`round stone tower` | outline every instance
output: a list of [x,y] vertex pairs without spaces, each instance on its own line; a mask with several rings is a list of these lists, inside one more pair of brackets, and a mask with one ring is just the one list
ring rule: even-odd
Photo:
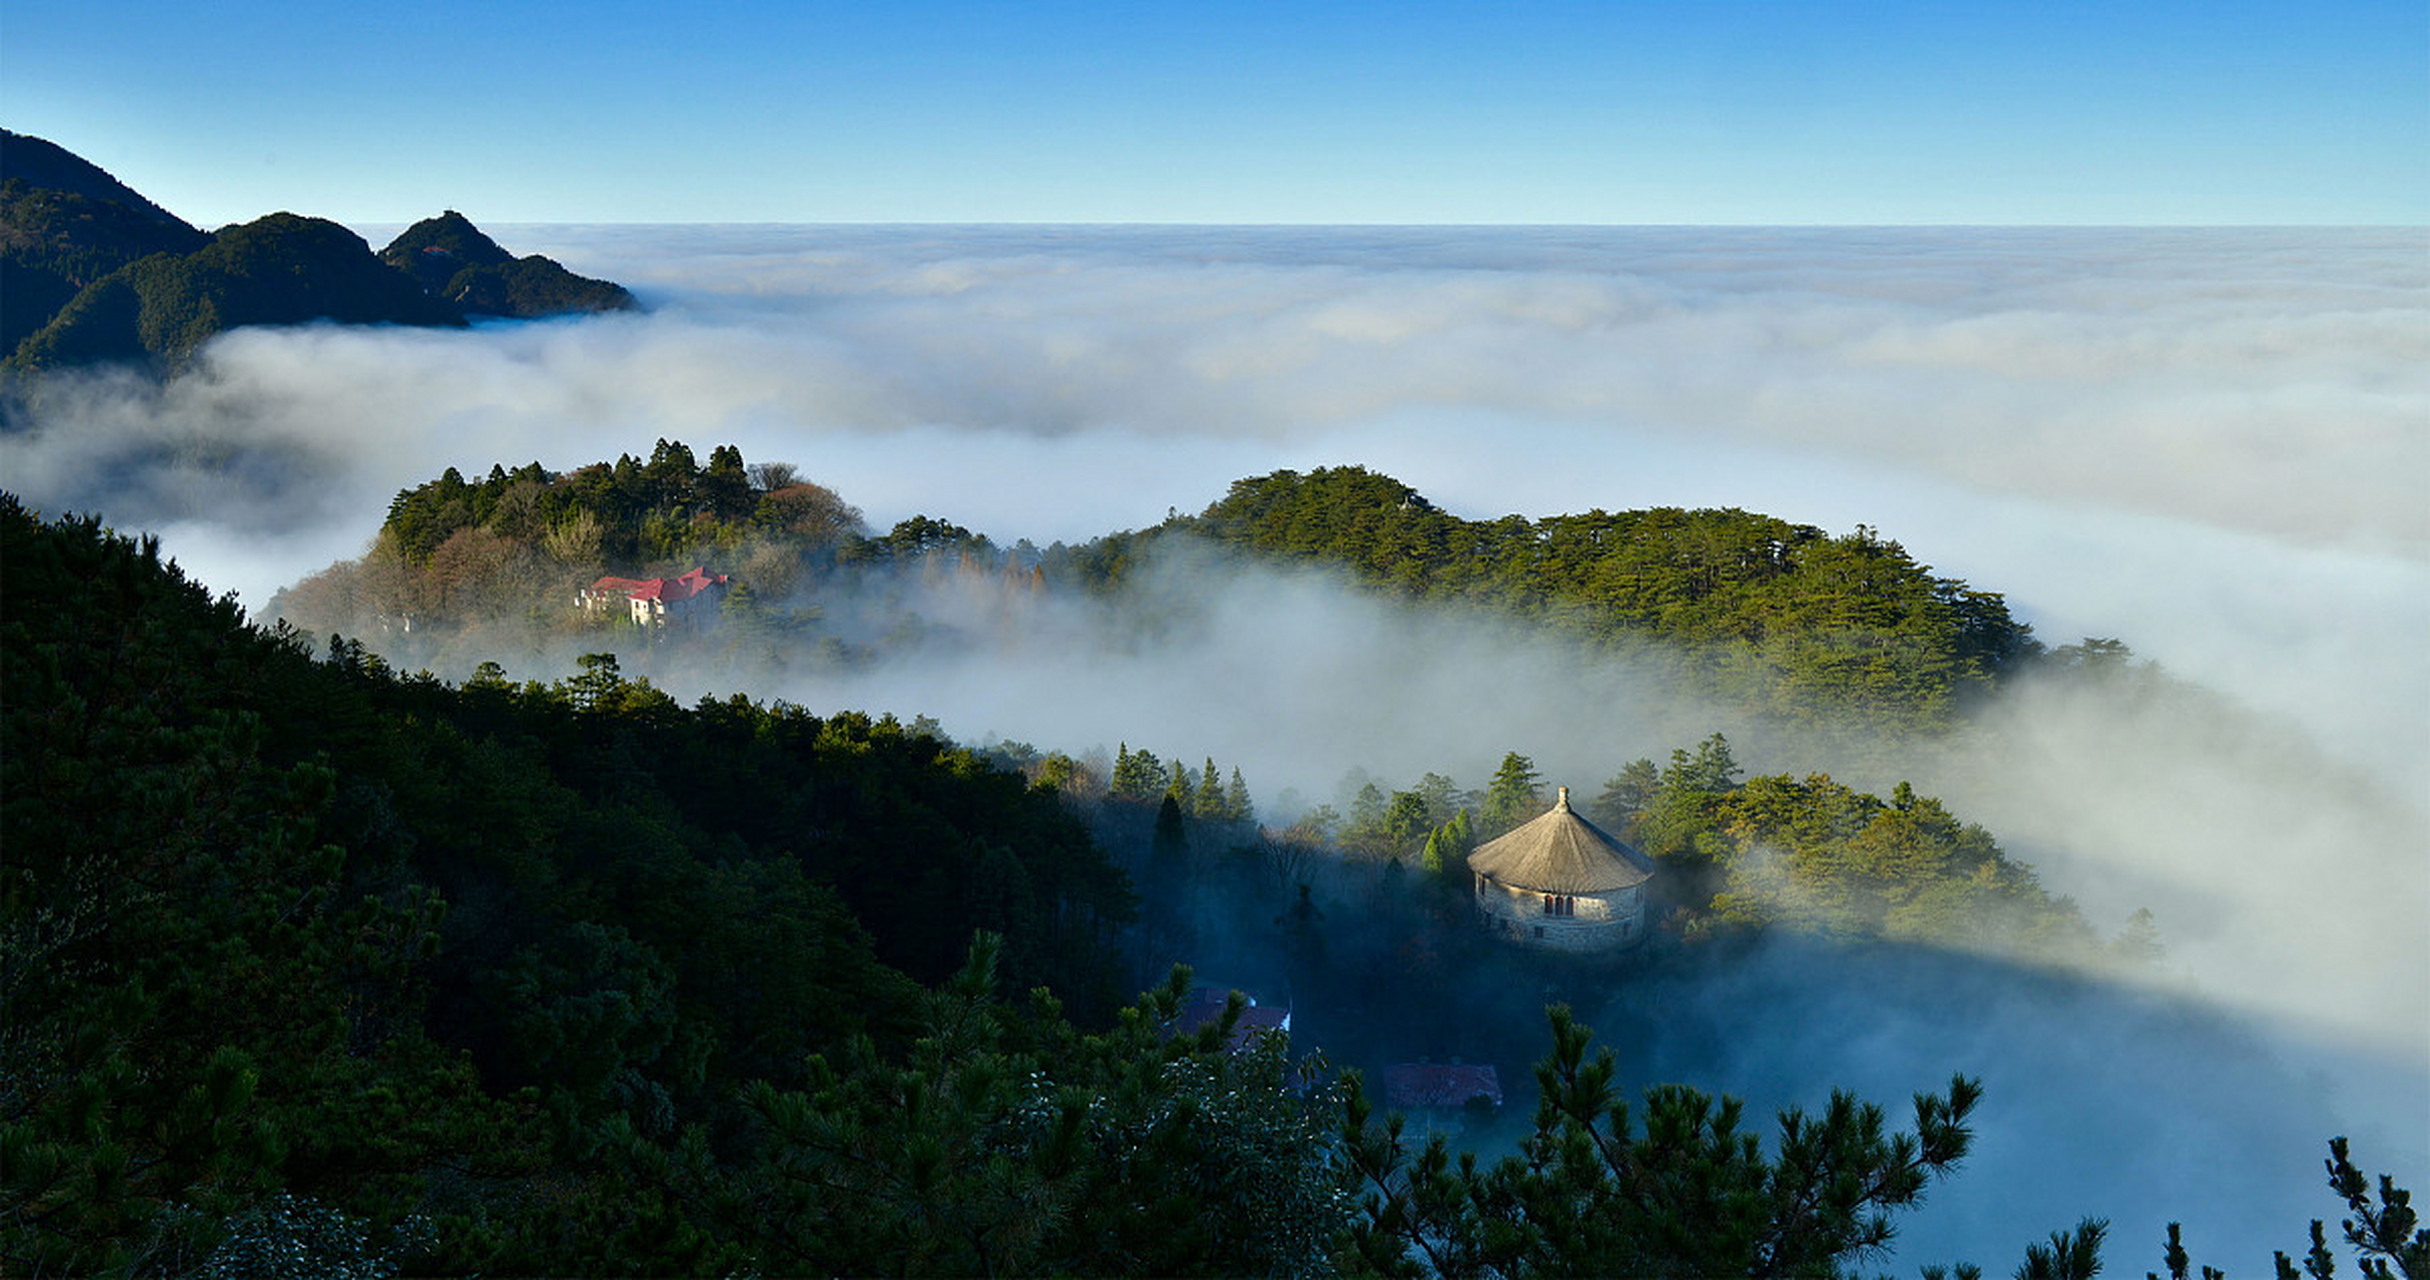
[[1645,937],[1643,888],[1654,875],[1654,864],[1643,853],[1594,825],[1570,807],[1568,787],[1562,787],[1553,810],[1476,849],[1468,858],[1479,919],[1489,931],[1523,945],[1575,952],[1611,951],[1636,946]]

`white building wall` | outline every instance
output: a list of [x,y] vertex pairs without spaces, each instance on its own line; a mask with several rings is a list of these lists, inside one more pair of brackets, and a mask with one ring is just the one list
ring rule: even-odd
[[1570,895],[1576,909],[1573,915],[1550,915],[1545,910],[1543,892],[1518,889],[1480,875],[1475,877],[1475,900],[1481,921],[1490,932],[1524,945],[1571,952],[1615,950],[1637,945],[1643,938],[1643,907],[1638,887],[1632,887],[1598,895]]

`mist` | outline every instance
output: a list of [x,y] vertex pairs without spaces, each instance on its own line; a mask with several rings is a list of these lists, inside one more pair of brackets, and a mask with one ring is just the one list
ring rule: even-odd
[[[1894,1103],[1963,1069],[1990,1087],[1979,1158],[1936,1195],[1950,1224],[1916,1246],[1960,1245],[1991,1267],[2083,1212],[2119,1214],[2113,1266],[2156,1266],[2158,1212],[2181,1218],[2212,1265],[2257,1269],[2331,1208],[2317,1162],[2331,1131],[2385,1136],[2357,1154],[2422,1191],[2430,1173],[2430,650],[2430,317],[2419,231],[517,227],[498,234],[637,289],[647,313],[447,332],[319,328],[229,333],[165,387],[109,376],[53,381],[11,412],[0,471],[30,505],[157,531],[187,570],[259,610],[279,587],[366,547],[394,494],[452,467],[575,466],[675,439],[793,463],[885,525],[926,512],[995,538],[1075,541],[1203,507],[1239,476],[1352,462],[1390,473],[1465,518],[1669,505],[1743,507],[1841,532],[1865,523],[1943,573],[2004,594],[2049,644],[2117,636],[2195,693],[2126,703],[2019,687],[1965,737],[1905,759],[1796,753],[1626,667],[1480,620],[1413,616],[1324,576],[1166,564],[1151,586],[1169,621],[1149,632],[1080,602],[1055,602],[1009,639],[945,594],[918,607],[987,641],[929,646],[860,670],[747,665],[667,676],[668,686],[934,716],[958,740],[1014,739],[1077,754],[1118,743],[1241,767],[1266,805],[1286,787],[1323,799],[1353,767],[1404,787],[1430,769],[1477,787],[1507,750],[1589,794],[1624,764],[1726,730],[1752,772],[1829,771],[1868,788],[1905,779],[1991,830],[2106,933],[2137,905],[2154,909],[2171,952],[2160,988],[2051,991],[2039,979],[1982,977],[1979,958],[1915,956],[1866,989],[1815,965],[1751,960],[1738,991],[1678,992],[1664,1008],[1677,1034],[1639,1053],[1648,1073],[1812,1105],[1837,1083]],[[515,678],[560,676],[570,654],[501,653]]]

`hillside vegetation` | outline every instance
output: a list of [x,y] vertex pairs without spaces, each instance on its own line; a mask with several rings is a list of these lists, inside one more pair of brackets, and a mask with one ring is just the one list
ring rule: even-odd
[[[601,654],[555,685],[400,678],[356,643],[334,639],[318,659],[291,632],[258,630],[139,543],[82,520],[43,521],[0,494],[0,659],[9,675],[0,742],[0,1256],[10,1274],[1459,1274],[1823,1274],[1864,1260],[1969,1150],[1976,1081],[1917,1097],[1911,1130],[1852,1096],[1782,1117],[1768,1145],[1732,1101],[1667,1084],[1620,1108],[1613,1059],[1557,1008],[1532,1131],[1502,1160],[1457,1158],[1274,1039],[1228,1053],[1232,1014],[1194,1035],[1168,1035],[1187,975],[1127,1007],[1109,998],[1113,946],[1140,902],[1057,793],[899,722],[726,700],[681,707]],[[2369,1182],[2339,1139],[2327,1165],[2354,1256],[2420,1275],[2430,1248],[2402,1188]],[[1658,779],[1645,813],[1729,783],[1727,748],[1711,742]],[[2025,1275],[2093,1275],[2104,1232],[2092,1218],[2029,1253]],[[1326,975],[1311,990],[1350,989],[1306,911],[1277,918],[1285,953]],[[1905,795],[1855,811],[1939,829],[1947,817]],[[1780,779],[1722,803],[1741,822],[1783,810]]]
[[[1841,539],[1750,513],[1663,510],[1477,524],[1442,515],[1403,485],[1358,469],[1245,480],[1203,514],[1078,546],[1005,550],[957,525],[919,516],[872,536],[854,508],[780,464],[752,467],[729,445],[699,463],[686,445],[660,440],[647,461],[628,456],[559,475],[535,463],[473,482],[454,472],[396,495],[371,554],[308,578],[273,602],[278,615],[308,630],[370,635],[400,661],[469,663],[474,654],[521,651],[533,634],[625,650],[644,666],[694,666],[711,654],[799,663],[876,661],[890,645],[930,642],[917,601],[886,603],[904,571],[932,581],[939,565],[1007,595],[1086,593],[1125,605],[1132,565],[1184,541],[1218,543],[1245,557],[1342,568],[1422,609],[1478,608],[1618,647],[1779,717],[1854,719],[1892,735],[1939,732],[1961,704],[2040,650],[1994,596],[1933,575],[1872,534]],[[1690,934],[1783,927],[1847,937],[1931,941],[2072,964],[2154,949],[2148,918],[2105,947],[2069,901],[2053,897],[1984,830],[1902,785],[1886,800],[1816,773],[1742,779],[1727,742],[1718,735],[1669,763],[1619,761],[1593,811],[1664,866],[1673,928]],[[1403,791],[1368,783],[1345,807],[1297,814],[1278,838],[1319,853],[1425,869],[1445,897],[1434,929],[1458,917],[1468,850],[1549,806],[1529,760],[1514,753],[1491,784],[1471,792],[1435,773]],[[1075,759],[1092,744],[1010,745],[998,759],[1078,803],[1152,808],[1169,796],[1188,818],[1220,823],[1249,817],[1246,782],[1123,745],[1112,761]],[[600,575],[670,576],[699,563],[733,574],[738,584],[710,623],[636,634],[621,608],[593,614],[574,608],[575,592]],[[848,645],[829,610],[866,614]],[[1278,883],[1258,914],[1288,910],[1291,884]]]
[[1938,575],[1868,527],[1840,536],[1757,513],[1669,508],[1476,521],[1449,516],[1402,483],[1360,467],[1244,478],[1198,517],[1161,526],[1156,535],[1190,534],[1266,557],[1344,567],[1372,586],[1417,602],[1480,606],[1635,652],[1659,641],[1671,675],[1781,719],[1852,718],[1895,733],[1945,727],[1981,694],[2040,651],[2028,626],[2010,617],[2002,597]]
[[646,461],[629,456],[559,474],[534,463],[469,481],[455,470],[396,495],[368,553],[300,580],[271,601],[270,612],[310,631],[361,636],[396,662],[463,674],[502,645],[557,636],[598,648],[628,648],[635,637],[619,628],[621,612],[590,614],[576,608],[577,593],[604,575],[640,578],[675,575],[702,563],[735,579],[722,609],[730,626],[686,637],[690,645],[818,648],[826,633],[805,593],[847,561],[864,565],[887,554],[889,543],[864,536],[861,514],[827,488],[797,479],[787,466],[747,468],[738,450],[721,446],[702,464],[685,445],[660,440]]
[[735,1247],[683,1224],[699,1212],[634,1164],[633,1143],[671,1159],[683,1141],[709,1141],[735,1169],[770,1156],[755,1090],[813,1088],[818,1053],[901,1051],[919,1025],[923,983],[955,974],[977,929],[1001,936],[996,973],[1017,987],[1053,987],[1100,1023],[1110,1002],[1108,937],[1135,910],[1127,881],[1051,794],[896,722],[727,701],[685,709],[603,659],[556,686],[399,680],[357,645],[333,642],[318,661],[290,632],[256,630],[141,545],[79,520],[47,525],[0,494],[0,572],[10,584],[0,628],[9,691],[0,725],[0,796],[9,854],[0,876],[0,1256],[12,1274],[192,1268],[245,1212],[266,1213],[288,1192],[391,1227],[419,1215],[448,1271],[722,1270]]
[[1842,536],[1747,511],[1671,509],[1472,521],[1445,514],[1399,481],[1356,467],[1246,478],[1201,513],[1075,545],[1005,547],[948,520],[918,515],[879,535],[864,529],[857,509],[783,464],[753,468],[729,445],[699,463],[686,445],[661,440],[651,454],[554,473],[534,463],[472,482],[454,472],[398,494],[369,555],[298,583],[273,608],[307,630],[398,634],[410,614],[418,634],[405,661],[443,663],[449,633],[508,625],[573,630],[572,593],[595,576],[678,573],[698,562],[735,575],[766,639],[812,648],[831,636],[812,613],[778,608],[836,596],[870,573],[937,564],[1030,589],[1122,600],[1143,566],[1188,547],[1212,545],[1244,562],[1329,569],[1414,607],[1488,615],[1632,658],[1676,688],[1776,727],[1884,737],[1944,731],[2043,649],[1997,594],[1939,575],[1869,528]]

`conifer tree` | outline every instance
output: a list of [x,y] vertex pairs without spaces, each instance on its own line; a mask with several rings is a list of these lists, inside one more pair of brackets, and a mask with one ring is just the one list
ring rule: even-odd
[[1246,823],[1254,820],[1253,804],[1240,769],[1236,765],[1232,771],[1230,783],[1226,796],[1226,818],[1237,823]]
[[1625,830],[1628,823],[1649,804],[1661,785],[1660,775],[1651,758],[1641,758],[1631,762],[1607,782],[1594,804],[1593,817],[1617,833]]
[[1977,1081],[1958,1075],[1943,1095],[1916,1095],[1914,1130],[1892,1133],[1883,1109],[1837,1092],[1822,1113],[1783,1112],[1777,1153],[1767,1156],[1757,1135],[1741,1129],[1742,1104],[1672,1084],[1648,1089],[1641,1122],[1616,1088],[1618,1065],[1609,1048],[1587,1056],[1591,1033],[1562,1006],[1552,1006],[1553,1050],[1537,1068],[1543,1087],[1533,1133],[1521,1140],[1521,1152],[1492,1163],[1452,1153],[1439,1133],[1420,1146],[1404,1138],[1399,1116],[1377,1124],[1358,1077],[1347,1078],[1340,1159],[1361,1190],[1362,1218],[1351,1231],[1345,1266],[1385,1275],[1831,1275],[1841,1264],[1879,1250],[1892,1238],[1890,1212],[1915,1207],[1931,1179],[1949,1172],[1972,1145],[1968,1118],[1981,1092]]
[[1137,752],[1129,751],[1126,744],[1120,744],[1113,772],[1108,785],[1109,794],[1115,798],[1145,803],[1152,802],[1167,792],[1168,784],[1162,763],[1153,753],[1143,749]]
[[1496,834],[1507,831],[1532,818],[1541,807],[1540,776],[1528,757],[1512,752],[1506,755],[1490,784],[1485,802],[1485,827]]
[[1205,761],[1192,800],[1192,816],[1208,821],[1223,821],[1228,817],[1223,783],[1213,760],[1210,756]]
[[1387,842],[1396,856],[1419,842],[1421,835],[1429,830],[1426,804],[1422,796],[1413,791],[1394,792],[1385,815],[1384,825]]

